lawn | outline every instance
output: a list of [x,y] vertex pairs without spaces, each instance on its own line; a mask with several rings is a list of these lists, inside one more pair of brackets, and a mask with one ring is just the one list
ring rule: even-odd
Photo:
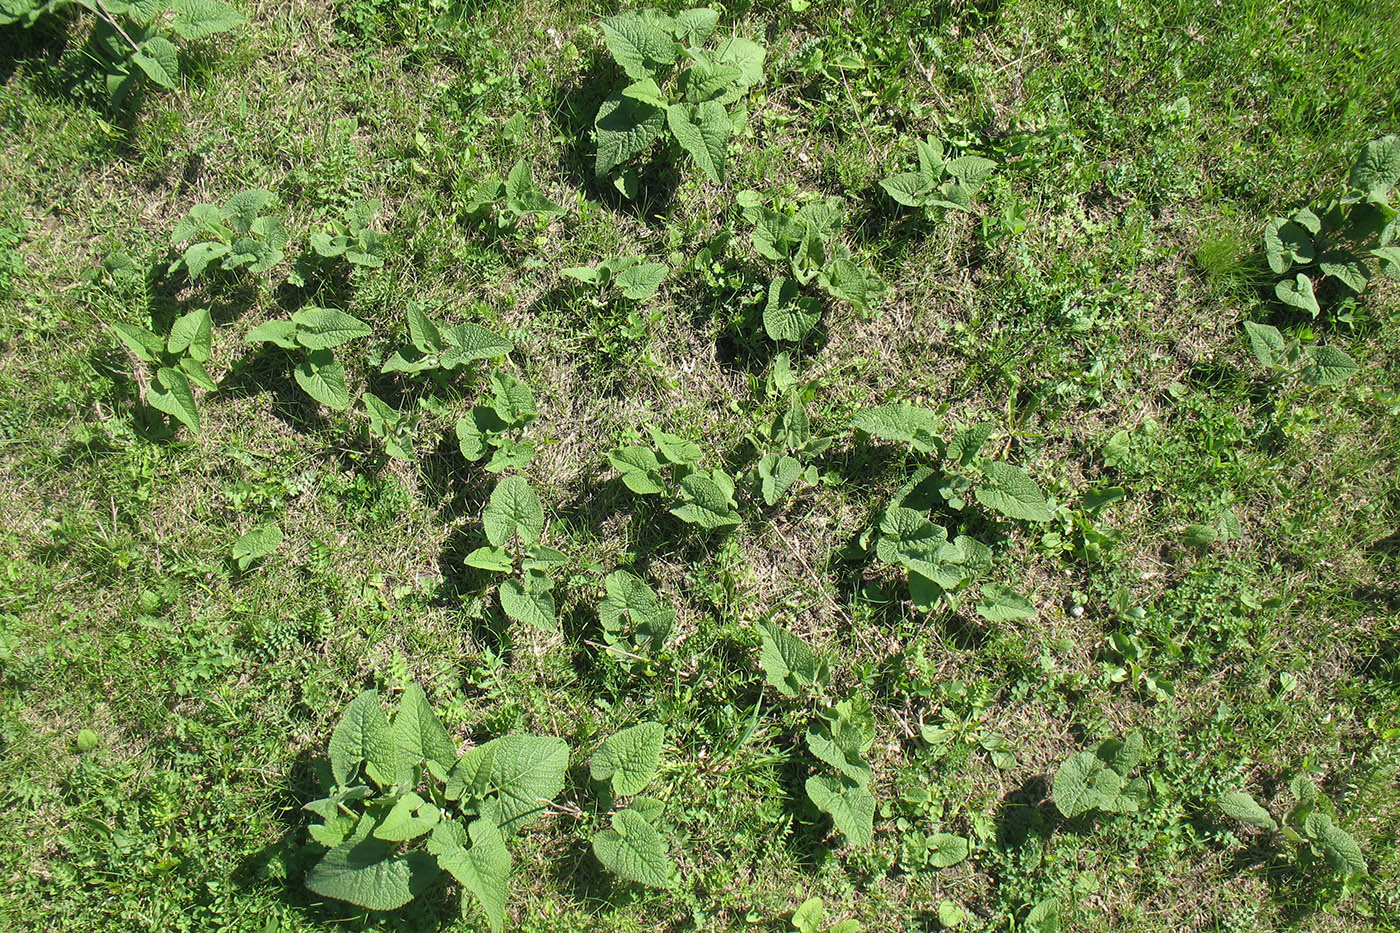
[[[106,1],[0,25],[0,924],[6,930],[795,931],[1400,931],[1400,256],[1394,219],[1400,162],[1400,7],[1384,1],[918,0],[830,7],[801,0],[740,1],[711,13],[544,0]],[[0,0],[0,24],[44,3]]]

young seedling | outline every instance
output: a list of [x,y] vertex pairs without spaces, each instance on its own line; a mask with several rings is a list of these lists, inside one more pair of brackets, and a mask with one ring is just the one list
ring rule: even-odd
[[590,761],[590,777],[601,801],[610,807],[617,798],[632,797],[629,805],[611,813],[611,827],[594,834],[591,840],[595,856],[607,870],[624,879],[660,889],[668,889],[676,884],[676,866],[669,853],[670,845],[656,827],[664,805],[656,799],[637,796],[654,780],[659,771],[665,740],[665,728],[658,722],[645,722],[622,730],[605,740]]
[[638,190],[638,175],[631,163],[663,138],[678,145],[707,177],[718,184],[724,183],[729,137],[747,121],[747,111],[737,104],[751,88],[763,81],[764,48],[751,40],[738,37],[723,38],[712,50],[702,48],[714,31],[720,14],[710,8],[687,9],[673,17],[651,8],[624,12],[603,20],[601,26],[608,51],[631,83],[605,98],[595,117],[597,149],[595,171],[599,178],[609,177],[622,195],[634,199]]
[[464,560],[468,566],[505,575],[497,591],[502,611],[511,619],[526,623],[543,631],[554,631],[557,627],[555,602],[552,591],[554,585],[553,570],[567,561],[565,555],[540,543],[545,523],[543,510],[537,495],[524,477],[513,475],[499,480],[482,515],[487,544],[472,551]]
[[1082,751],[1073,755],[1060,765],[1053,778],[1052,797],[1058,811],[1068,820],[1095,811],[1119,814],[1136,812],[1148,798],[1150,791],[1146,779],[1139,777],[1129,779],[1128,774],[1139,764],[1144,751],[1142,734],[1134,732],[1122,740],[1110,739],[1102,741],[1091,751]]
[[675,615],[674,611],[662,608],[654,590],[641,578],[626,570],[617,570],[608,574],[604,581],[606,596],[598,605],[598,615],[609,657],[623,664],[639,663],[647,664],[659,654],[672,628]]
[[534,182],[530,166],[523,159],[514,164],[505,182],[496,174],[490,174],[477,184],[464,208],[467,217],[479,223],[494,223],[496,230],[515,232],[524,218],[530,217],[546,220],[564,213],[564,208],[547,198]]
[[638,446],[618,447],[608,454],[609,463],[618,470],[625,485],[635,493],[646,495],[656,494],[669,496],[675,500],[671,513],[682,520],[708,530],[715,530],[739,524],[740,519],[734,499],[735,481],[729,474],[718,468],[706,470],[699,467],[704,453],[692,442],[649,426],[656,449]]
[[296,382],[314,400],[336,410],[347,410],[350,404],[350,397],[344,369],[330,350],[349,341],[370,335],[373,331],[366,323],[339,310],[309,306],[296,311],[289,320],[273,319],[258,326],[245,337],[245,343],[252,344],[267,342],[292,352],[296,362],[293,372]]
[[513,343],[488,329],[469,322],[449,327],[433,321],[423,309],[415,304],[410,304],[406,312],[409,345],[398,348],[383,362],[382,373],[400,372],[412,374],[426,371],[448,375],[472,362],[497,359],[507,355],[515,348]]
[[535,449],[533,442],[524,439],[524,430],[539,416],[533,394],[527,385],[506,372],[497,369],[491,376],[492,405],[475,405],[468,414],[457,423],[456,432],[462,456],[471,461],[478,461],[491,454],[485,469],[498,473],[510,469],[523,469],[534,455]]
[[312,252],[300,256],[287,282],[298,287],[305,286],[311,273],[335,259],[343,259],[355,268],[381,268],[384,261],[385,237],[370,226],[380,207],[379,201],[361,201],[351,206],[342,219],[327,222],[322,231],[310,234]]
[[757,192],[745,191],[736,197],[746,219],[755,225],[751,240],[755,251],[765,259],[785,264],[787,276],[775,277],[770,283],[763,318],[765,332],[774,341],[801,342],[820,320],[822,307],[819,301],[802,291],[814,283],[833,299],[848,302],[862,312],[868,312],[885,288],[877,277],[854,263],[850,249],[839,239],[845,216],[840,199],[831,198],[809,201],[797,209],[768,207]]
[[777,504],[799,480],[811,487],[817,484],[819,476],[814,460],[827,450],[835,440],[834,436],[813,436],[804,403],[812,396],[812,386],[800,386],[792,375],[788,355],[783,353],[778,355],[766,384],[768,396],[786,399],[786,408],[758,435],[750,435],[749,439],[759,458],[749,477],[765,504],[771,507]]
[[313,842],[329,850],[306,875],[306,886],[317,894],[380,912],[400,908],[433,886],[445,871],[461,886],[464,913],[475,900],[493,933],[503,932],[511,862],[506,843],[515,833],[535,821],[562,789],[569,758],[568,746],[560,739],[526,735],[502,735],[457,756],[457,744],[440,723],[420,686],[410,683],[390,720],[376,691],[365,691],[349,704],[331,736],[324,797],[304,806],[323,820],[308,831]]
[[1351,377],[1359,368],[1356,362],[1342,350],[1331,346],[1304,346],[1296,339],[1287,338],[1274,326],[1246,320],[1243,325],[1253,354],[1260,364],[1274,376],[1293,375],[1309,386],[1328,386],[1338,384]]
[[992,160],[972,154],[946,159],[942,143],[930,135],[926,140],[916,140],[918,171],[900,173],[881,180],[880,185],[890,197],[903,206],[923,209],[928,216],[936,217],[948,211],[972,211],[972,199],[985,185],[996,165]]
[[630,302],[643,302],[654,296],[670,268],[663,262],[643,262],[639,256],[628,256],[602,261],[590,266],[564,268],[561,274],[596,289],[598,301],[601,305],[616,296]]
[[1288,785],[1295,802],[1278,821],[1248,793],[1236,791],[1221,795],[1218,805],[1225,814],[1241,822],[1272,834],[1277,834],[1294,845],[1298,866],[1305,871],[1313,871],[1323,867],[1348,880],[1362,875],[1368,870],[1365,857],[1352,836],[1334,822],[1330,801],[1318,793],[1316,787],[1308,776],[1299,773]]
[[172,246],[195,240],[171,266],[171,272],[184,266],[191,281],[198,280],[208,267],[215,263],[224,271],[246,268],[257,275],[266,272],[282,260],[288,237],[280,219],[261,214],[275,199],[271,191],[255,189],[236,193],[221,207],[210,204],[198,204],[178,223],[172,237]]
[[791,918],[791,928],[799,933],[851,933],[861,933],[863,927],[857,920],[849,919],[837,922],[829,926],[823,927],[824,905],[821,897],[812,897],[803,902],[794,912]]
[[146,404],[183,424],[197,434],[201,428],[192,385],[213,392],[218,388],[205,366],[211,357],[212,320],[208,309],[196,309],[176,319],[165,339],[142,326],[112,321],[108,325],[138,362],[154,368],[153,379],[139,378]]
[[403,413],[391,407],[377,396],[369,392],[364,392],[362,398],[368,420],[369,435],[382,443],[388,456],[410,462],[413,458],[413,435],[417,420],[414,414]]

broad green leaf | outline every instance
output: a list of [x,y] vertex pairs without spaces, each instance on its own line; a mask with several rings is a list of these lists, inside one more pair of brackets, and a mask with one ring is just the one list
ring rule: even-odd
[[1319,259],[1318,268],[1327,276],[1337,279],[1353,292],[1358,294],[1365,291],[1371,276],[1370,270],[1364,261],[1357,255],[1344,251],[1334,251],[1322,255]]
[[970,844],[966,837],[948,833],[936,833],[929,836],[927,840],[929,845],[929,861],[935,868],[945,868],[958,864],[966,859],[970,852]]
[[441,813],[437,808],[423,800],[417,793],[409,792],[398,799],[390,810],[374,829],[373,834],[375,838],[391,842],[407,842],[429,833],[441,818]]
[[456,745],[432,709],[421,686],[415,682],[408,685],[401,698],[391,729],[393,741],[398,752],[400,773],[424,760],[432,760],[448,769],[457,761]]
[[944,148],[941,141],[931,135],[924,139],[916,140],[916,149],[918,158],[919,172],[937,177],[944,173]]
[[762,641],[759,656],[759,661],[768,683],[785,696],[797,697],[803,689],[816,683],[819,677],[820,667],[816,656],[804,640],[771,622],[764,622],[758,625]]
[[907,566],[915,560],[932,561],[947,542],[947,532],[943,527],[933,524],[922,512],[910,508],[897,506],[886,509],[881,518],[876,546],[877,555],[883,562]]
[[950,160],[944,165],[947,173],[958,179],[964,189],[971,193],[976,193],[985,183],[997,165],[994,161],[982,157],[969,155]]
[[633,446],[615,449],[608,454],[608,459],[614,468],[618,470],[625,485],[634,492],[640,494],[658,494],[664,492],[660,474],[660,463],[651,449]]
[[791,921],[793,928],[800,933],[821,933],[821,923],[824,913],[824,905],[821,897],[812,897],[802,903],[793,914]]
[[232,246],[219,242],[198,242],[187,248],[182,256],[191,281],[198,280],[208,266],[214,261],[228,256],[232,251]]
[[1096,747],[1095,754],[1104,764],[1114,770],[1122,777],[1126,778],[1129,772],[1140,762],[1144,752],[1144,740],[1141,733],[1135,731],[1127,735],[1121,740],[1109,738],[1103,741]]
[[508,354],[514,349],[514,343],[484,327],[468,322],[442,330],[442,335],[449,347],[442,353],[442,366],[451,369],[470,361],[499,358]]
[[200,421],[192,390],[187,376],[180,370],[168,367],[162,367],[156,373],[155,380],[148,387],[146,401],[152,407],[178,420],[194,432],[198,433],[200,429]]
[[110,322],[109,326],[125,346],[139,359],[144,362],[154,364],[160,361],[166,346],[160,337],[146,328],[121,322]]
[[437,865],[446,871],[477,899],[493,933],[501,933],[505,928],[505,915],[511,859],[502,834],[495,822],[489,819],[476,819],[467,827],[471,844],[468,849],[460,845],[450,846],[437,853]]
[[438,353],[442,351],[445,345],[441,332],[437,326],[423,310],[415,305],[411,305],[405,310],[409,336],[412,343],[420,352],[427,354]]
[[1053,515],[1039,486],[1022,469],[1000,461],[993,461],[986,464],[984,471],[985,483],[976,489],[974,495],[981,504],[1009,518],[1039,522],[1052,521]]
[[491,377],[491,385],[493,396],[493,408],[498,417],[507,425],[514,427],[529,423],[539,417],[534,396],[528,385],[503,370],[496,370]]
[[626,97],[654,107],[663,108],[669,107],[669,101],[654,79],[648,78],[636,82],[622,89],[621,94]]
[[1271,831],[1277,829],[1277,824],[1270,814],[1248,793],[1237,791],[1222,794],[1218,802],[1221,809],[1226,815],[1257,828]]
[[885,405],[859,413],[852,420],[853,426],[870,435],[884,439],[908,444],[917,451],[926,453],[936,450],[939,442],[937,434],[939,427],[938,416],[931,411],[903,402]]
[[607,48],[616,62],[632,80],[637,81],[655,77],[675,63],[677,52],[676,42],[663,29],[635,13],[627,12],[602,20],[601,24]]
[[251,230],[260,213],[275,199],[273,193],[263,189],[249,189],[237,193],[230,197],[220,209],[221,218],[229,224],[237,233],[246,234]]
[[513,560],[509,552],[502,548],[491,546],[483,546],[475,549],[464,558],[464,564],[471,567],[497,572],[508,573],[514,569]]
[[1279,365],[1286,351],[1286,343],[1281,333],[1274,326],[1246,320],[1243,325],[1249,339],[1252,353],[1261,364],[1267,368],[1272,368]]
[[293,375],[299,386],[316,401],[336,410],[346,410],[351,402],[344,369],[329,350],[315,350],[295,367]]
[[707,55],[692,50],[687,54],[694,55],[692,63],[681,72],[678,79],[678,87],[684,100],[693,103],[712,101],[721,106],[742,96],[743,90],[740,84],[743,77],[742,71],[735,65],[715,62]]
[[508,476],[498,482],[483,513],[483,523],[486,535],[491,544],[504,547],[514,538],[526,545],[536,544],[544,528],[544,514],[537,495],[526,479],[520,476]]
[[657,775],[665,740],[665,727],[656,722],[645,722],[622,730],[605,740],[590,761],[590,776],[596,782],[610,782],[614,794],[621,796],[636,795]]
[[936,179],[922,172],[908,172],[894,175],[879,182],[882,189],[896,202],[907,207],[923,207],[928,192],[935,187]]
[[770,283],[767,303],[763,312],[764,330],[772,340],[800,342],[820,320],[822,306],[814,299],[800,295],[797,284],[791,279],[779,277]]
[[291,320],[297,329],[295,335],[298,343],[311,350],[323,350],[333,348],[349,341],[371,335],[372,330],[366,323],[350,315],[335,309],[308,306],[299,310],[292,315]]
[[241,569],[245,569],[254,561],[262,559],[277,550],[283,542],[283,533],[278,522],[272,521],[255,527],[238,538],[232,546],[232,556]]
[[250,344],[269,342],[285,349],[295,349],[299,346],[296,341],[296,326],[290,320],[274,319],[259,325],[247,334],[244,339],[245,343]]
[[651,298],[656,292],[670,268],[663,263],[639,263],[629,267],[618,274],[614,282],[625,299],[636,301],[642,301]]
[[744,88],[752,87],[762,82],[766,50],[760,45],[752,40],[741,37],[734,37],[720,43],[713,55],[714,61],[724,64],[730,64],[739,68],[741,75],[738,84]]
[[1383,262],[1385,274],[1396,279],[1400,279],[1400,246],[1383,246],[1371,250],[1371,255]]
[[1034,605],[1024,597],[1009,588],[996,584],[983,585],[981,590],[983,598],[976,606],[978,613],[990,621],[1011,621],[1033,618],[1037,612]]
[[718,22],[719,11],[708,8],[692,8],[680,12],[675,16],[673,34],[682,45],[691,48],[699,48],[713,32]]
[[1363,874],[1367,867],[1365,858],[1352,836],[1334,823],[1330,816],[1321,812],[1315,812],[1309,815],[1305,824],[1308,837],[1314,841],[1333,870],[1346,875],[1356,875]]
[[499,595],[502,609],[510,619],[523,622],[543,631],[552,631],[557,628],[555,603],[552,594],[547,590],[528,589],[515,579],[509,579],[500,584]]
[[1377,197],[1400,181],[1400,136],[1389,135],[1369,142],[1364,146],[1353,167],[1349,179],[1352,187]]
[[494,409],[483,406],[474,406],[466,416],[458,421],[455,430],[461,453],[467,460],[476,461],[482,459],[490,452],[493,444],[500,442],[494,438],[509,427],[500,417]]
[[735,510],[729,494],[707,473],[693,473],[681,478],[680,484],[683,501],[671,509],[671,513],[685,521],[710,530],[739,524],[741,519]]
[[1319,313],[1320,309],[1316,299],[1311,281],[1305,274],[1297,273],[1295,280],[1284,279],[1275,284],[1275,293],[1281,302],[1296,308],[1306,311],[1315,316]]
[[376,690],[365,690],[347,706],[330,739],[329,754],[333,777],[338,786],[345,787],[351,784],[358,765],[363,761],[370,777],[382,786],[392,783],[398,767],[398,754],[393,735]]
[[179,76],[178,53],[175,47],[169,40],[157,35],[147,39],[141,43],[139,49],[131,53],[131,61],[139,67],[150,80],[168,89],[176,88]]
[[625,570],[616,570],[605,578],[606,597],[598,606],[600,624],[608,635],[628,634],[632,638],[634,647],[641,650],[658,650],[674,622],[674,611],[662,608],[654,591],[645,581]]
[[770,453],[765,455],[759,460],[757,469],[761,484],[761,491],[765,504],[774,506],[802,475],[802,465],[790,455],[779,455]]
[[604,176],[648,149],[661,134],[666,125],[666,110],[616,93],[604,100],[595,118],[597,145],[595,171],[598,176]]
[[995,426],[983,423],[959,432],[948,444],[946,452],[946,458],[957,461],[963,465],[971,464],[993,432]]
[[178,367],[188,378],[190,382],[212,392],[217,390],[218,386],[202,363],[186,355],[179,360]]
[[809,778],[805,785],[808,796],[817,808],[831,816],[835,827],[853,844],[864,845],[872,838],[875,798],[867,788],[844,783],[835,777],[822,775]]
[[667,844],[651,823],[642,815],[630,809],[625,809],[612,815],[612,828],[595,834],[592,839],[593,851],[604,867],[621,878],[661,889],[670,888],[674,883],[676,867],[670,857]]
[[177,14],[170,27],[184,40],[193,41],[233,29],[245,23],[245,17],[232,7],[220,0],[172,0],[170,6]]
[[1052,795],[1056,807],[1064,817],[1072,819],[1082,814],[1111,803],[1117,796],[1122,787],[1123,779],[1119,773],[1110,768],[1092,751],[1081,751],[1072,756],[1060,765],[1053,778]]
[[832,297],[846,301],[862,311],[867,311],[883,292],[883,284],[873,275],[866,272],[849,259],[837,258],[826,264],[819,273],[819,283]]
[[671,463],[681,465],[693,465],[698,463],[702,456],[702,452],[698,445],[679,436],[662,431],[653,425],[649,425],[649,431],[663,457]]
[[1039,901],[1027,915],[1024,921],[1023,925],[1027,933],[1059,933],[1060,927],[1060,904],[1057,898],[1051,897]]
[[173,323],[168,341],[168,351],[173,354],[187,353],[190,358],[202,362],[209,360],[211,352],[212,330],[212,320],[208,308],[200,308],[181,316]]
[[439,869],[433,858],[421,850],[395,855],[396,845],[369,836],[374,820],[362,816],[354,834],[344,843],[328,852],[306,875],[306,885],[313,892],[372,910],[393,910],[403,906],[428,889],[438,877]]
[[568,746],[562,739],[525,735],[509,735],[494,739],[467,752],[451,771],[452,783],[465,787],[476,800],[494,799],[499,824],[503,833],[511,834],[527,825],[543,813],[549,802],[562,790],[568,763]]
[[515,163],[507,179],[505,191],[509,208],[521,214],[560,214],[564,212],[563,207],[550,200],[535,186],[530,166],[525,160],[521,159]]
[[1302,378],[1306,384],[1314,386],[1330,386],[1345,381],[1359,370],[1358,364],[1346,353],[1334,347],[1328,346],[1314,346],[1306,349],[1309,361],[1302,371]]
[[719,184],[724,183],[727,142],[732,129],[730,121],[722,105],[713,101],[706,101],[697,105],[675,104],[667,109],[667,124],[677,141],[711,180]]
[[868,786],[871,776],[871,768],[861,755],[873,739],[873,724],[868,732],[852,723],[839,719],[836,723],[821,723],[806,732],[805,739],[808,748],[817,759],[833,767],[843,776],[861,786]]

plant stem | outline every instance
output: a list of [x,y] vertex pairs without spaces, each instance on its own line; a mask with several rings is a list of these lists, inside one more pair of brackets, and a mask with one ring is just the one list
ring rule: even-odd
[[80,5],[90,10],[109,24],[128,44],[134,52],[140,52],[140,47],[126,32],[111,13],[106,9],[101,0],[76,0]]

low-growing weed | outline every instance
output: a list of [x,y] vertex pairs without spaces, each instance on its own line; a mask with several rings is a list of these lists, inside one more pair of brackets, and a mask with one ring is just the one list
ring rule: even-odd
[[1319,792],[1307,774],[1298,774],[1288,784],[1294,802],[1279,822],[1248,793],[1241,791],[1228,792],[1220,797],[1218,804],[1225,814],[1245,824],[1278,836],[1294,845],[1297,865],[1305,871],[1312,872],[1324,867],[1344,879],[1354,879],[1365,874],[1367,867],[1366,859],[1352,836],[1334,821],[1331,802]]
[[342,411],[348,409],[351,399],[343,365],[332,354],[331,349],[353,340],[369,336],[372,331],[368,325],[351,315],[335,309],[308,306],[295,312],[290,319],[274,319],[259,325],[247,334],[244,342],[251,344],[266,342],[293,352],[295,363],[293,374],[298,385],[314,400],[330,408]]
[[[947,159],[941,142],[931,135],[925,140],[916,140],[918,171],[900,173],[881,180],[880,185],[891,198],[903,206],[923,209],[926,214],[936,216],[948,211],[972,211],[972,199],[985,185],[996,165],[994,161],[981,156],[967,155]],[[1015,233],[1013,223],[1007,233]]]
[[177,246],[190,240],[195,240],[170,267],[172,272],[183,267],[192,281],[198,279],[212,263],[218,263],[218,268],[227,271],[243,268],[256,275],[269,270],[283,259],[288,237],[281,220],[262,213],[276,199],[272,192],[260,189],[251,189],[236,193],[221,206],[197,203],[177,225],[170,241]]
[[544,631],[553,631],[557,626],[553,571],[567,561],[565,554],[539,543],[546,523],[537,493],[522,476],[512,475],[503,478],[498,482],[482,515],[483,526],[488,543],[473,550],[465,559],[466,565],[508,576],[500,583],[497,594],[502,611],[511,619],[526,623]]
[[151,377],[138,377],[146,404],[198,432],[200,428],[200,419],[192,387],[197,386],[210,392],[217,391],[217,386],[205,367],[211,356],[212,320],[208,308],[200,308],[182,315],[173,322],[169,334],[164,338],[142,326],[112,321],[108,325],[139,363],[155,368]]
[[703,450],[694,443],[650,426],[650,432],[656,447],[626,446],[616,448],[608,454],[608,460],[621,475],[623,482],[632,492],[643,495],[664,495],[676,501],[669,511],[681,520],[710,531],[736,525],[741,521],[735,500],[735,479],[720,468],[702,469]]
[[619,797],[631,797],[629,804],[611,813],[611,827],[594,834],[591,840],[593,852],[603,866],[618,877],[659,889],[671,888],[676,882],[676,866],[669,853],[670,845],[656,826],[664,807],[660,800],[639,795],[655,778],[659,770],[665,742],[665,728],[657,722],[645,722],[621,731],[606,739],[590,761],[589,769],[594,788],[608,805]]

